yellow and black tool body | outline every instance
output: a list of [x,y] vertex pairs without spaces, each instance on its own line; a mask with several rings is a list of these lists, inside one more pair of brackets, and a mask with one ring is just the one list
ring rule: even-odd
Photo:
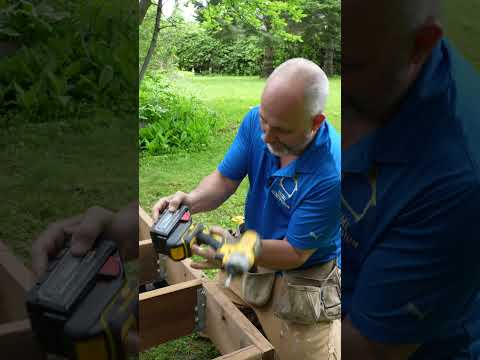
[[243,233],[240,238],[224,239],[212,236],[202,224],[193,225],[190,213],[187,206],[182,206],[177,211],[173,212],[165,210],[159,218],[153,225],[150,231],[151,237],[155,248],[158,253],[165,255],[176,261],[180,261],[192,256],[192,248],[193,244],[201,245],[204,244],[211,246],[216,252],[216,259],[221,260],[222,264],[229,276],[227,280],[229,282],[233,276],[239,275],[250,270],[254,266],[255,262],[261,251],[261,241],[258,235],[255,231],[249,230]]
[[163,212],[159,218],[153,225],[150,230],[151,238],[155,249],[157,253],[169,256],[173,261],[181,261],[192,256],[192,246],[195,244],[199,245],[206,244],[218,250],[222,243],[222,239],[213,237],[206,232],[208,230],[201,224],[193,225],[191,216],[188,207],[182,206],[177,210],[171,213],[168,209]]
[[240,238],[230,242],[224,242],[217,250],[218,258],[222,258],[222,263],[228,276],[225,285],[227,288],[233,276],[240,275],[251,270],[254,266],[257,258],[261,252],[261,239],[255,231],[247,230],[242,234]]
[[127,359],[125,341],[129,331],[137,328],[138,300],[138,290],[127,282],[121,260],[114,242],[106,240],[100,242],[84,257],[73,256],[68,247],[50,264],[47,272],[27,294],[27,307],[33,331],[41,347],[45,353],[53,354],[76,360],[120,360]]

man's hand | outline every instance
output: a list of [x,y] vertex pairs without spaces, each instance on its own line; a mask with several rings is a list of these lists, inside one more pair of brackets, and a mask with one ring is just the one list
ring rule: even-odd
[[188,205],[186,206],[191,207],[191,203],[188,194],[179,191],[172,195],[166,197],[160,198],[154,206],[152,211],[153,219],[155,222],[161,213],[168,207],[169,211],[173,212],[178,209],[181,204]]
[[[217,269],[222,268],[222,261],[218,259],[215,259],[216,251],[212,247],[208,246],[204,246],[192,245],[192,252],[196,255],[200,256],[204,258],[204,260],[200,262],[192,262],[191,265],[192,268],[201,270],[208,269]],[[217,226],[210,227],[210,236],[218,235],[225,241],[229,242],[234,241],[233,236],[226,230],[221,227]]]
[[122,257],[128,260],[138,257],[138,207],[136,201],[115,214],[109,210],[96,206],[89,209],[83,214],[66,219],[50,224],[44,232],[33,242],[32,249],[32,266],[35,273],[39,276],[45,272],[48,266],[49,259],[55,257],[65,246],[65,241],[70,240],[72,255],[81,256],[87,253],[93,246],[97,238],[101,235],[116,242]]

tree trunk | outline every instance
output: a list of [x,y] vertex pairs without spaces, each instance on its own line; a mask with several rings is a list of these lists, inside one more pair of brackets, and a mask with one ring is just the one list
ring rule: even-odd
[[325,53],[324,64],[323,69],[328,76],[329,76],[333,75],[335,71],[334,66],[334,57],[335,51],[334,46],[334,42],[333,37],[329,42],[329,46],[326,48]]
[[141,25],[149,8],[152,3],[151,0],[139,0],[139,25]]
[[271,22],[269,18],[265,16],[264,22],[266,33],[264,36],[264,55],[263,64],[262,75],[266,78],[273,72],[274,68],[273,64],[274,60],[274,42],[271,33]]
[[158,34],[160,30],[160,23],[162,12],[162,2],[163,1],[159,0],[157,7],[157,10],[155,24],[153,32],[152,37],[148,51],[141,68],[139,76],[139,84],[141,84],[147,69],[156,47],[158,38]]

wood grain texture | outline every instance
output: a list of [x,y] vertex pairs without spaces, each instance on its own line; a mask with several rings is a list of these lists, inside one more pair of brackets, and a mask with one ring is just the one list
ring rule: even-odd
[[33,359],[31,360],[43,359],[44,357],[33,337],[30,326],[29,320],[22,320],[18,321],[0,324],[0,348],[2,352],[2,357],[5,356],[9,359]]
[[25,298],[26,292],[34,285],[34,279],[33,275],[24,265],[20,260],[16,258],[4,244],[0,242],[0,323],[25,319],[27,318],[25,306]]
[[[140,333],[142,350],[164,342],[190,333],[194,328],[194,308],[196,304],[196,289],[203,285],[207,296],[206,323],[205,332],[220,352],[225,355],[216,359],[246,360],[253,359],[274,360],[274,351],[273,347],[254,325],[244,316],[223,292],[216,283],[207,279],[202,271],[190,268],[192,260],[187,259],[178,263],[166,257],[165,264],[167,275],[167,281],[171,286],[140,294]],[[140,242],[141,282],[149,282],[157,273],[157,255],[147,232],[150,228],[153,222],[149,215],[139,207],[140,225]]]
[[195,279],[190,281],[139,294],[139,315],[140,336],[141,342],[140,346],[142,351],[170,340],[193,333],[195,325],[195,307],[197,303],[197,289],[202,288],[202,280]]
[[262,359],[274,359],[274,348],[260,332],[236,307],[214,282],[204,281],[203,285],[207,293],[207,308],[206,333],[217,348],[223,354],[230,353],[248,346],[253,345],[259,349],[262,354]]
[[142,241],[140,240],[150,239],[150,229],[153,224],[153,220],[143,208],[139,206],[139,240]]
[[261,360],[262,358],[262,354],[260,350],[256,347],[252,345],[241,349],[222,356],[218,357],[212,360]]

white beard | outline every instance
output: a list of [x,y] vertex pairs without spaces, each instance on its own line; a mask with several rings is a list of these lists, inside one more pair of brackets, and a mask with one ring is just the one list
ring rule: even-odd
[[[265,143],[268,149],[273,155],[280,157],[291,155],[297,156],[301,155],[301,154],[307,145],[309,144],[313,137],[309,138],[303,143],[297,146],[293,147],[288,147],[285,145],[280,143],[281,149],[274,149],[271,144]],[[265,142],[265,136],[263,133],[262,138],[262,140]]]

